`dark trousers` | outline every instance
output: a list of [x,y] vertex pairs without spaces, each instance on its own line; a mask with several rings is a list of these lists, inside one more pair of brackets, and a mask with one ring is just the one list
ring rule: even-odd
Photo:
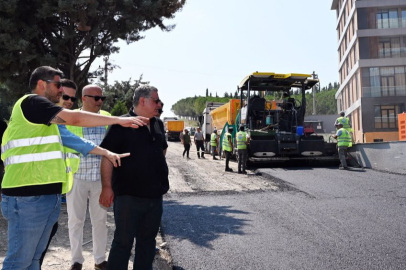
[[229,161],[231,157],[232,153],[233,152],[225,151],[224,149],[225,157],[225,166],[226,164],[225,168],[228,169],[229,167]]
[[238,172],[246,171],[246,165],[247,153],[247,149],[238,149]]
[[204,141],[202,140],[196,140],[196,144],[197,156],[200,157],[200,150],[202,151],[201,156],[204,157],[204,152],[205,150],[204,145]]
[[162,198],[139,198],[131,196],[124,195],[114,198],[114,216],[116,228],[114,233],[114,237],[108,259],[108,265],[107,269],[112,270],[127,270],[133,244],[134,238],[136,239],[135,250],[135,256],[133,266],[133,270],[152,270],[152,265],[155,254],[155,247],[156,243],[155,238],[158,232],[163,211]]
[[184,157],[185,153],[187,153],[187,157],[189,157],[190,145],[191,144],[184,144],[184,148],[183,155]]

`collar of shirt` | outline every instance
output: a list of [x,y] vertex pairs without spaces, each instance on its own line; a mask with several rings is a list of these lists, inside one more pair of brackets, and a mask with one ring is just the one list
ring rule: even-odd
[[[129,111],[129,115],[133,117],[139,116],[134,112],[134,107],[131,107]],[[156,119],[157,118],[153,117],[149,119],[149,126],[152,127],[154,126]],[[148,128],[147,126],[144,127]]]

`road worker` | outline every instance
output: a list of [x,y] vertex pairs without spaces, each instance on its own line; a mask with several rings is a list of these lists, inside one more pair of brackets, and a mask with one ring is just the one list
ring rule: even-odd
[[247,146],[249,142],[249,138],[246,132],[245,131],[245,126],[241,125],[236,135],[237,148],[238,156],[238,173],[241,174],[247,174],[246,170],[247,150]]
[[334,138],[338,140],[337,144],[339,156],[341,164],[339,168],[339,169],[344,170],[348,169],[346,158],[348,149],[351,142],[351,137],[349,132],[345,129],[341,123],[338,123],[334,126],[338,129],[336,134],[332,136]]
[[219,137],[218,139],[217,129],[214,129],[212,134],[211,135],[211,141],[210,141],[212,152],[213,160],[217,160],[216,156],[215,158],[216,150],[218,145]]
[[349,133],[351,137],[351,141],[349,147],[352,147],[353,137],[353,129],[350,123],[350,121],[348,117],[345,117],[345,112],[343,111],[340,112],[340,117],[337,118],[335,122],[335,126],[337,126],[338,123],[341,123],[344,129],[346,129]]
[[231,134],[233,131],[233,127],[231,126],[228,127],[228,132],[224,134],[224,136],[222,142],[222,149],[224,150],[226,159],[225,162],[225,171],[233,172],[231,171],[233,171],[229,166],[229,161],[232,155],[233,151],[232,135]]

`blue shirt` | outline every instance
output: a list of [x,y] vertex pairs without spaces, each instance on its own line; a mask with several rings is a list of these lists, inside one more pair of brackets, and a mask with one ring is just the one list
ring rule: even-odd
[[63,146],[73,149],[85,156],[97,146],[97,145],[92,142],[78,136],[72,133],[67,129],[65,125],[58,125],[59,130],[61,137]]

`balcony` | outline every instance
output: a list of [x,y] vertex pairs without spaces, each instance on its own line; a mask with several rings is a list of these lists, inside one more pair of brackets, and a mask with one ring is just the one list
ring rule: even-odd
[[406,85],[401,85],[403,86],[380,86],[366,87],[362,87],[362,97],[379,97],[400,96],[406,96]]

